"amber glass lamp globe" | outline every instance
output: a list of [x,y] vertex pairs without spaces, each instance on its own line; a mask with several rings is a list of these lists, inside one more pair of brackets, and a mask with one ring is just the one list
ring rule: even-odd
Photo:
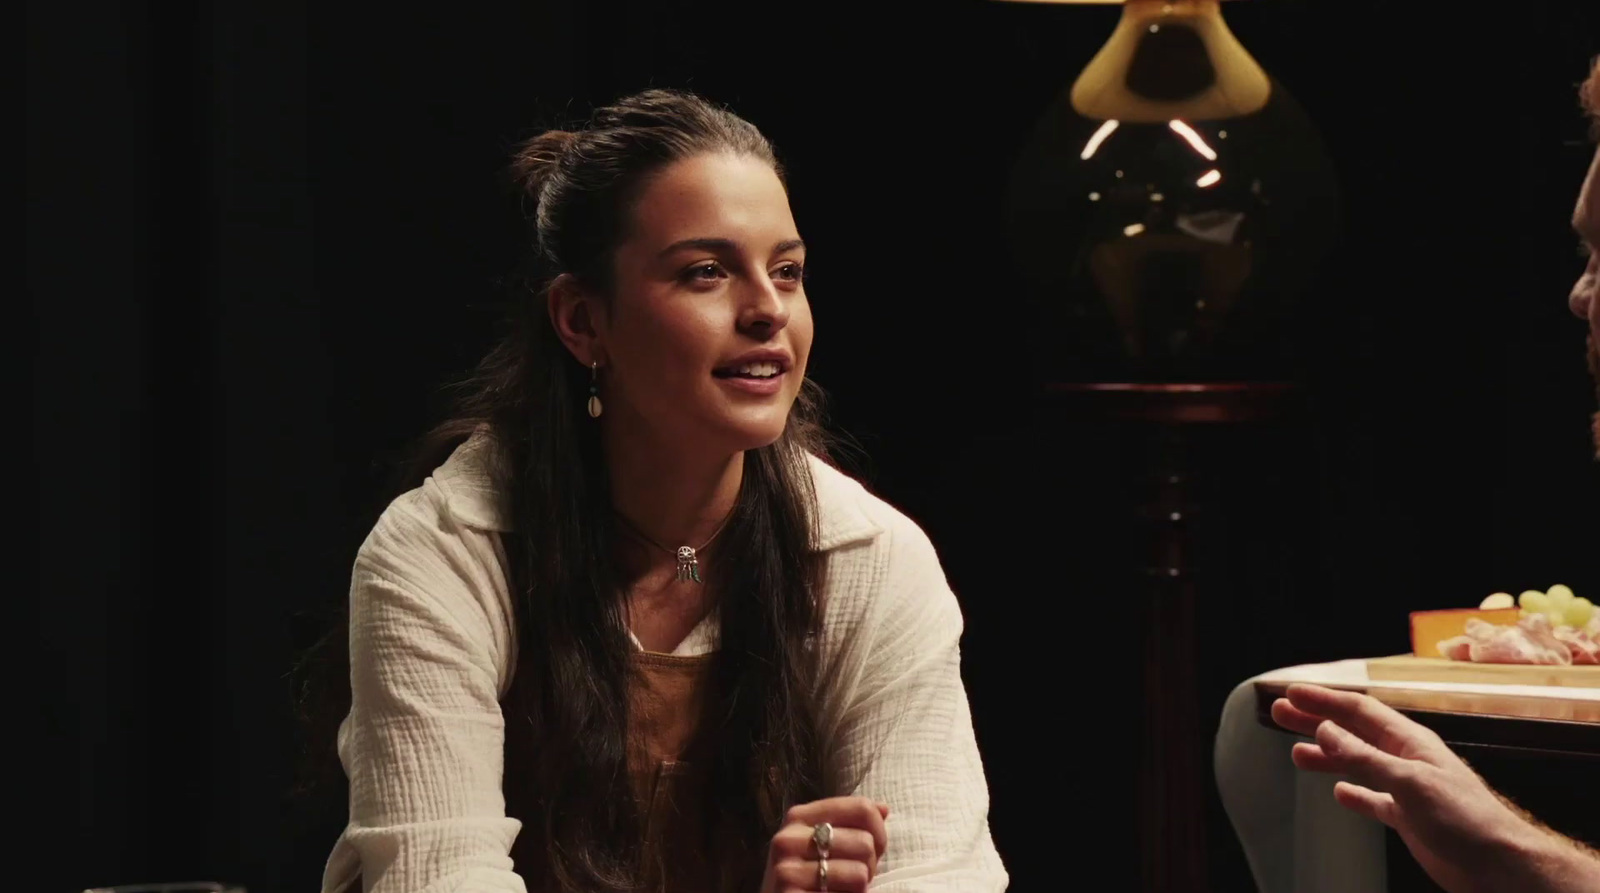
[[1337,205],[1332,168],[1311,121],[1280,84],[1267,74],[1227,27],[1218,0],[1130,0],[1106,43],[1039,117],[1013,168],[1006,202],[1008,237],[1032,318],[1033,362],[1046,382],[1275,380],[1293,377],[1297,327],[1305,325],[1300,303],[1335,233]]

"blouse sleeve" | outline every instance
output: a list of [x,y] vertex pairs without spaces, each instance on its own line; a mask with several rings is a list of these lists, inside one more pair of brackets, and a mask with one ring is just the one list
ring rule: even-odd
[[872,887],[874,893],[930,893],[937,891],[1002,891],[1009,880],[992,842],[988,824],[988,792],[961,677],[959,640],[964,622],[927,535],[904,517],[889,531],[888,564],[880,575],[862,571],[883,584],[865,587],[870,593],[867,607],[841,654],[842,708],[830,748],[839,789],[889,804],[888,848]]
[[350,597],[351,710],[340,730],[339,753],[350,784],[350,820],[327,865],[323,891],[345,888],[359,871],[364,889],[373,893],[525,893],[508,855],[521,823],[506,816],[502,791],[503,721],[498,699],[510,663],[511,625],[500,543],[493,533],[468,527],[453,519],[432,480],[390,506],[362,547],[355,562]]

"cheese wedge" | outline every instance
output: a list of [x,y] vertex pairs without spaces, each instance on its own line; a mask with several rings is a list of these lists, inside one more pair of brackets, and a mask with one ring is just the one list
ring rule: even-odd
[[1517,624],[1522,611],[1516,607],[1500,609],[1449,609],[1411,612],[1410,621],[1412,648],[1416,657],[1442,658],[1436,645],[1441,641],[1464,634],[1467,621],[1476,618],[1492,624],[1513,626]]

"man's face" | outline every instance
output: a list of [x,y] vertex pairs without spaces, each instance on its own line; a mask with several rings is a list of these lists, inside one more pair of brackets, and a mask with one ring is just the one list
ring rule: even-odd
[[[1575,315],[1587,320],[1589,327],[1588,352],[1590,372],[1596,377],[1597,400],[1600,400],[1600,148],[1597,149],[1580,191],[1573,215],[1572,224],[1587,252],[1587,265],[1569,293],[1569,307]],[[1596,412],[1592,420],[1594,438],[1598,457],[1600,457],[1600,412]]]

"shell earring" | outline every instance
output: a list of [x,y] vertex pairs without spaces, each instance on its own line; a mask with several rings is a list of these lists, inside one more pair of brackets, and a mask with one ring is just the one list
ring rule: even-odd
[[598,394],[598,362],[591,362],[591,381],[587,406],[588,415],[592,418],[599,418],[603,411],[603,406]]

